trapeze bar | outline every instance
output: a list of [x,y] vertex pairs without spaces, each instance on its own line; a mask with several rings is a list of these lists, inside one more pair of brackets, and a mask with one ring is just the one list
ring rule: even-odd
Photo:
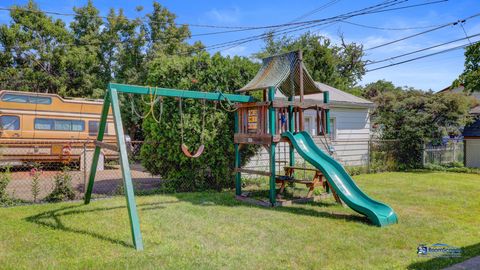
[[164,88],[154,87],[150,87],[131,85],[112,83],[109,84],[109,89],[115,89],[119,92],[123,93],[142,94],[146,95],[149,94],[160,96],[171,97],[186,98],[199,99],[212,100],[236,102],[253,102],[253,97],[245,95],[226,94],[219,92],[206,92],[187,90],[183,90]]

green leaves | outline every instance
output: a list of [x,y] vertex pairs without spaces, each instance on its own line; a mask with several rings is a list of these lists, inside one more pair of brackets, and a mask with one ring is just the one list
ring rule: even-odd
[[382,139],[389,139],[398,140],[396,155],[399,168],[413,168],[422,166],[422,159],[423,143],[437,144],[441,142],[443,136],[452,135],[460,135],[459,128],[463,127],[468,120],[468,110],[470,106],[470,99],[464,95],[460,94],[449,93],[435,94],[431,92],[424,92],[416,89],[395,87],[391,82],[380,81],[367,85],[363,94],[377,104],[376,108],[373,115],[374,123],[382,128],[377,131]]
[[[234,182],[232,176],[234,161],[233,136],[233,114],[223,111],[220,106],[210,102],[206,103],[206,111],[204,136],[205,152],[198,158],[194,159],[184,156],[180,148],[182,140],[180,132],[180,121],[178,101],[170,98],[165,98],[163,106],[163,120],[159,125],[149,116],[142,122],[146,144],[141,148],[142,164],[151,172],[160,174],[166,181],[169,188],[178,191],[186,191],[212,189],[219,190],[226,187],[233,187]],[[230,93],[246,84],[255,74],[258,69],[258,65],[245,58],[239,57],[222,57],[219,53],[211,56],[207,52],[191,57],[168,56],[159,54],[147,64],[147,81],[149,85],[160,85],[164,87],[170,87],[203,91],[210,91],[219,90],[226,93]],[[201,101],[195,100],[183,100],[184,136],[184,141],[191,151],[197,150],[201,143],[203,105]],[[253,148],[246,147],[242,151],[242,157],[245,162],[253,153]],[[155,108],[155,115],[159,115],[159,104]],[[145,106],[143,111],[147,112],[149,108]]]
[[465,52],[465,67],[463,73],[459,77],[452,85],[456,85],[463,84],[467,93],[474,91],[480,91],[480,43],[475,43],[469,46],[468,46]]

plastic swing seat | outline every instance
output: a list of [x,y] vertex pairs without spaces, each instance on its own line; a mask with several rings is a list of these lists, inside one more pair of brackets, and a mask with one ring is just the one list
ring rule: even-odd
[[204,144],[200,145],[200,146],[196,152],[195,153],[195,154],[190,153],[187,146],[183,143],[182,143],[181,147],[183,154],[190,158],[198,158],[203,152],[205,148]]

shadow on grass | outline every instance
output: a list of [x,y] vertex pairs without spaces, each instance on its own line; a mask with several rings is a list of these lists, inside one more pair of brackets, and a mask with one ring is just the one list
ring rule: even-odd
[[[133,245],[122,240],[114,239],[96,232],[92,231],[65,226],[61,219],[63,217],[74,215],[98,212],[110,211],[118,209],[126,208],[126,206],[105,207],[89,209],[81,209],[85,204],[79,204],[59,208],[54,210],[44,212],[25,218],[25,221],[57,230],[75,233],[92,237],[115,244],[117,244],[134,249]],[[165,201],[167,202],[146,203],[137,205],[139,210],[143,211],[154,210],[165,208],[164,204],[178,203],[180,201]]]
[[[432,258],[426,261],[418,262],[409,265],[407,269],[442,269],[467,260],[473,257],[480,255],[480,243],[478,243],[473,245],[462,247],[462,256],[457,258],[441,258],[443,257]],[[477,264],[476,268],[470,268],[468,267],[464,269],[478,269],[479,266]]]
[[[328,218],[331,219],[344,220],[348,222],[356,222],[371,226],[374,226],[367,218],[355,213],[350,214],[340,213],[336,213],[332,211],[322,211],[317,209],[305,208],[295,204],[291,206],[275,207],[267,207],[241,202],[234,199],[232,193],[187,193],[171,194],[179,200],[188,202],[194,205],[207,206],[213,206],[242,207],[248,206],[269,211],[273,211],[284,212],[299,215]],[[331,207],[339,205],[333,202],[321,201],[314,202],[302,203],[302,205],[309,205],[318,207],[319,209]],[[205,194],[211,195],[206,198]]]

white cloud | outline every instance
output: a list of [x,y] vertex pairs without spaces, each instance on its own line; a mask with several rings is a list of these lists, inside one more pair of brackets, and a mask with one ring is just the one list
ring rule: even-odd
[[216,8],[212,9],[206,13],[206,16],[211,19],[217,22],[222,23],[234,23],[239,22],[241,15],[240,9],[237,7],[231,7],[233,8],[225,9],[218,9]]

